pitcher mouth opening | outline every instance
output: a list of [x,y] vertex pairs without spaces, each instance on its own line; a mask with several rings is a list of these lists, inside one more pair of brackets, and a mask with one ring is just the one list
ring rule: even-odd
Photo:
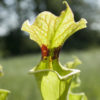
[[64,71],[66,71],[66,75],[63,75],[63,76],[58,73],[57,71],[48,69],[41,70],[35,71],[34,68],[30,70],[29,73],[30,74],[36,74],[40,73],[38,74],[45,72],[52,72],[56,73],[56,74],[60,80],[65,80],[76,74],[80,73],[80,70],[76,69],[71,69],[63,68]]

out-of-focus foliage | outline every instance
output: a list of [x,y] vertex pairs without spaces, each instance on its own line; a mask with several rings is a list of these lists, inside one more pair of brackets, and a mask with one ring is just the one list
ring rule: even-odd
[[[73,77],[73,78],[70,89],[68,98],[70,99],[68,100],[87,100],[87,98],[85,94],[83,93],[74,93],[72,92],[74,88],[76,88],[80,86],[80,81],[79,77],[80,73],[79,73],[77,74]],[[66,67],[70,69],[74,69],[79,65],[82,63],[77,57],[74,57],[74,61],[71,61],[66,64]]]
[[66,64],[67,67],[70,68],[74,69],[79,65],[82,63],[77,57],[74,57],[74,61],[71,61]]
[[87,100],[87,98],[84,93],[70,93],[69,96],[69,100]]
[[0,67],[0,78],[3,74],[3,72],[1,64]]
[[0,100],[7,100],[7,98],[9,91],[1,89],[0,90]]
[[[2,89],[0,89],[0,100],[6,100],[8,95],[9,91]],[[0,76],[4,75],[3,74],[2,66],[0,64]]]

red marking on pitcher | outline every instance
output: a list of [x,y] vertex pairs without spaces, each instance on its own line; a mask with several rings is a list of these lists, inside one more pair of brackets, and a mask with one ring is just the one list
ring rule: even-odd
[[43,45],[42,45],[41,49],[42,53],[42,58],[44,58],[48,56],[48,50],[47,46]]

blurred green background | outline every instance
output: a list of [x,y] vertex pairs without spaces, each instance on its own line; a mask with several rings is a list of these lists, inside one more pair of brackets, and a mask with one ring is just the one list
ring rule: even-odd
[[[4,68],[4,70],[5,76],[1,77],[0,80],[0,88],[8,89],[12,92],[9,96],[9,100],[41,100],[41,97],[38,89],[33,75],[28,75],[28,70],[29,70],[39,62],[41,58],[40,53],[40,49],[36,43],[29,39],[29,37],[28,33],[23,32],[20,30],[23,22],[28,19],[30,20],[30,23],[33,23],[38,13],[39,13],[46,10],[46,11],[50,11],[56,15],[59,16],[60,12],[65,9],[65,5],[62,4],[62,0],[0,0],[0,63]],[[80,77],[82,81],[81,86],[81,87],[74,91],[81,91],[85,92],[89,99],[90,100],[100,100],[100,72],[99,74],[100,66],[100,0],[67,0],[73,11],[75,16],[75,20],[77,21],[81,18],[86,18],[88,22],[88,26],[86,29],[79,31],[68,39],[64,45],[60,56],[60,61],[64,64],[68,61],[72,60],[72,56],[77,56],[81,59],[83,63],[79,68],[80,70],[81,68],[81,73]]]

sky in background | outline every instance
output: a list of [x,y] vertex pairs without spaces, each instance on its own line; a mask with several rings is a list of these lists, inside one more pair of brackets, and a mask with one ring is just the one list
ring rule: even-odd
[[[7,32],[9,32],[9,31],[18,27],[19,23],[18,20],[19,20],[19,17],[18,14],[16,13],[16,6],[13,6],[16,3],[16,0],[4,0],[5,4],[7,4],[8,7],[7,7],[7,9],[3,7],[3,6],[0,4],[0,36],[3,36],[7,34]],[[83,10],[83,12],[80,10],[80,12],[82,12],[83,13],[83,17],[86,18],[87,15],[89,19],[93,20],[93,23],[91,24],[91,29],[100,31],[100,0],[84,0],[85,3],[88,5],[89,5],[90,8],[90,10],[87,9],[87,8],[84,9],[84,8],[81,8]],[[33,13],[33,11],[31,10],[31,7],[34,7],[32,8],[33,9],[35,8],[35,4],[33,5],[33,3],[31,3],[31,0],[24,0],[20,4],[21,9],[29,9],[26,13],[28,13],[28,15],[31,16],[29,17],[30,20],[34,20],[36,15],[35,13]],[[84,12],[87,10],[87,12],[86,13],[83,13]],[[90,16],[88,16],[88,13]],[[84,11],[85,10],[85,11]]]
[[[4,1],[7,6],[6,8],[1,5],[3,4],[0,4],[0,36],[4,36],[5,35],[11,30],[16,29],[19,25],[20,27],[20,24],[18,20],[21,20],[19,18],[20,14],[19,16],[17,12],[16,11],[17,7],[16,3],[17,4],[16,0],[4,0]],[[24,16],[28,15],[30,20],[34,19],[35,21],[35,18],[36,14],[32,11],[35,7],[35,4],[33,2],[31,3],[32,0],[23,0],[19,3],[21,4],[19,5],[21,9],[21,10],[26,14],[22,16]],[[22,13],[21,11],[20,13]]]
[[91,18],[95,21],[91,24],[91,28],[94,30],[96,30],[100,31],[100,0],[83,0],[88,4],[89,4],[91,8],[91,13],[90,11],[91,14],[89,15],[92,15],[88,17],[93,17]]

